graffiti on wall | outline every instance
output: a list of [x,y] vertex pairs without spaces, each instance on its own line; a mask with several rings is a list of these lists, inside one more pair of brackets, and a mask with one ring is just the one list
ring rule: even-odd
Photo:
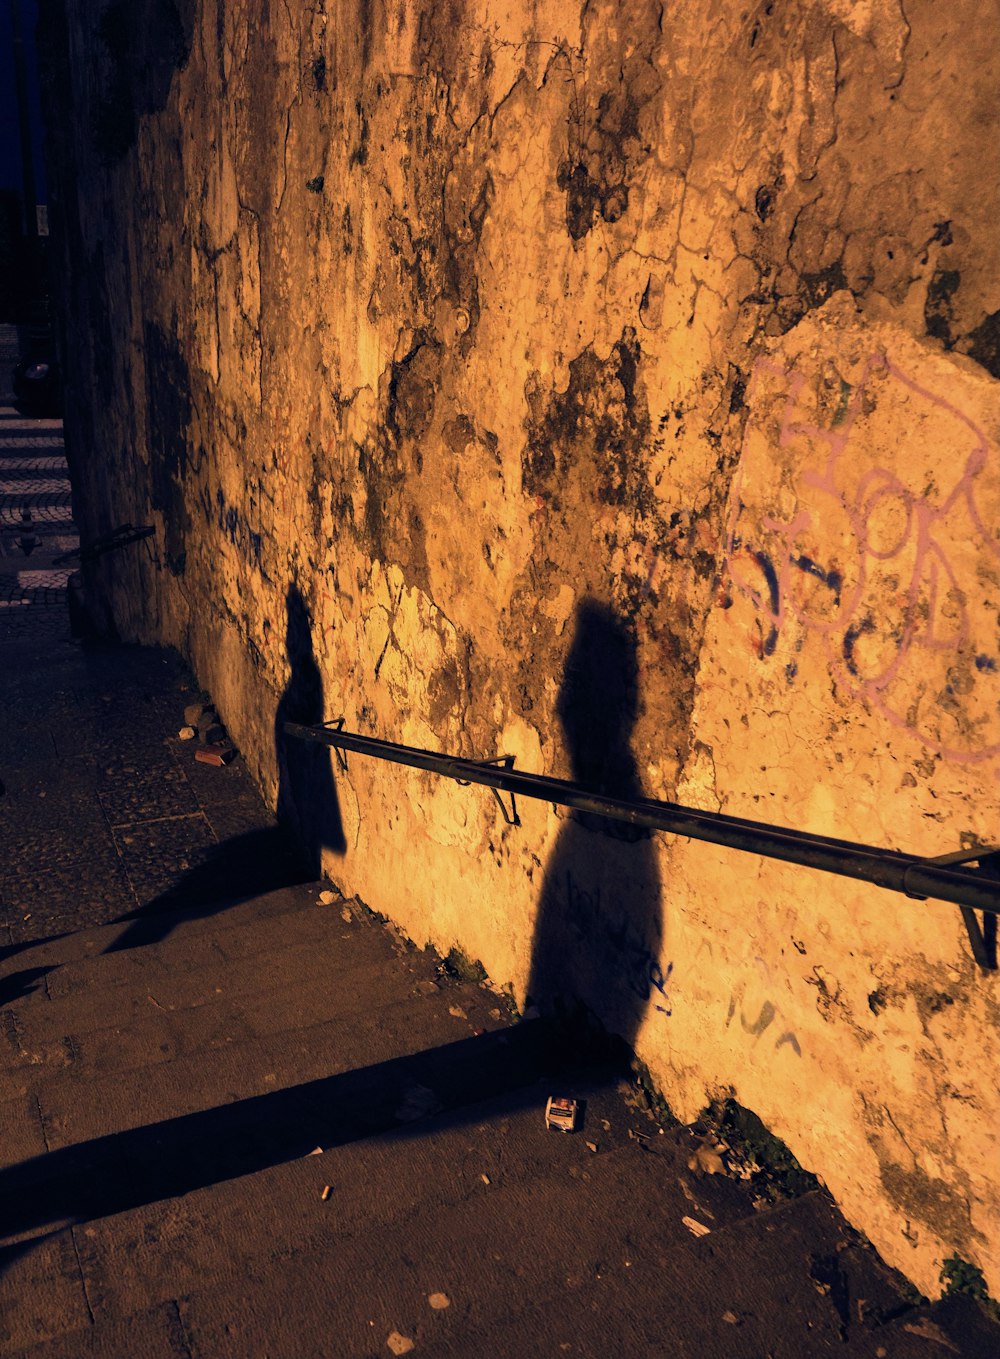
[[756,957],[754,963],[758,976],[753,977],[749,983],[739,983],[730,997],[726,1023],[728,1029],[737,1016],[743,1032],[751,1037],[755,1046],[766,1032],[769,1040],[773,1039],[774,1050],[779,1050],[787,1045],[800,1058],[802,1051],[797,1035],[786,1023],[780,1007],[769,994],[772,990],[770,971],[762,958]]
[[618,955],[622,981],[631,993],[642,1000],[647,1000],[659,1012],[669,1017],[673,1011],[669,985],[674,968],[671,961],[663,971],[661,963],[637,928],[625,903],[603,899],[600,886],[593,882],[585,886],[568,869],[553,888],[560,898],[559,907],[573,927],[580,948],[604,948],[609,943]]
[[[742,467],[734,480],[725,551],[727,606],[735,596],[749,602],[756,616],[749,638],[753,652],[763,662],[780,650],[787,682],[794,683],[798,669],[796,654],[807,643],[823,648],[831,680],[944,757],[974,762],[1000,753],[995,704],[971,697],[976,681],[997,671],[995,625],[983,603],[985,571],[996,572],[1000,551],[985,499],[997,491],[997,458],[981,428],[944,396],[917,383],[885,354],[870,355],[853,386],[838,378],[825,425],[805,411],[815,392],[804,373],[763,360],[754,367],[750,399],[766,384],[785,388],[776,442],[789,455],[779,467],[771,459],[766,480]],[[869,446],[886,449],[882,463],[866,456]]]

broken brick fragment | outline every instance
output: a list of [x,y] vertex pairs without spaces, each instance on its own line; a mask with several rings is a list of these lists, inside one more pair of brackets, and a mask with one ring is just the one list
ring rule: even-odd
[[195,753],[195,759],[199,762],[215,766],[223,766],[229,763],[235,755],[233,748],[222,744],[216,743],[198,748]]

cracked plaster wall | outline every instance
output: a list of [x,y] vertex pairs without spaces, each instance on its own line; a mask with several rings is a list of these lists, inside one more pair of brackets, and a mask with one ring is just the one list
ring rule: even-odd
[[[286,679],[286,591],[302,592],[329,716],[374,735],[480,758],[511,751],[526,771],[571,774],[558,698],[585,600],[600,601],[634,649],[634,778],[646,794],[933,856],[996,838],[998,519],[997,12],[970,0],[633,3],[223,0],[49,1],[50,101],[67,299],[69,440],[84,537],[129,521],[157,525],[156,550],[104,557],[91,582],[123,636],[176,644],[191,658],[265,790],[275,797],[274,710]],[[326,857],[329,874],[422,942],[461,947],[524,1000],[541,893],[572,913],[569,946],[606,960],[592,1003],[616,1024],[626,991],[640,1007],[634,1041],[681,1118],[728,1091],[765,1118],[892,1263],[933,1293],[944,1256],[977,1262],[998,1294],[998,979],[974,967],[956,909],[665,836],[631,849],[579,827],[573,858],[550,867],[569,825],[544,803],[521,807],[522,827],[504,827],[489,794],[357,757],[336,778],[347,851]]]

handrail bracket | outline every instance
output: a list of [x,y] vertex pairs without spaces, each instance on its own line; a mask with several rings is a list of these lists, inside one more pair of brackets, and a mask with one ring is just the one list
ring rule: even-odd
[[[975,961],[983,970],[996,971],[998,966],[997,939],[997,915],[984,910],[981,923],[976,911],[971,905],[958,904]],[[985,878],[1000,882],[1000,845],[972,847],[924,861],[935,866],[963,866],[978,862],[978,872]],[[906,894],[920,900],[926,899],[908,891]]]
[[[509,813],[498,788],[490,785],[494,797],[499,807],[504,820],[507,825],[517,827],[522,824],[517,810],[515,793],[510,792],[511,808]],[[514,770],[515,756],[508,754],[489,759],[470,762],[482,767],[496,767],[508,770]],[[455,781],[461,786],[470,786],[471,780],[456,778]]]

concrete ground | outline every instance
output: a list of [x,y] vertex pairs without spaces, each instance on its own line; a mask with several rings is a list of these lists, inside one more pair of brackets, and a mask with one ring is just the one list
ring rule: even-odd
[[[0,1353],[66,1359],[321,1359],[417,1353],[468,1359],[640,1355],[704,1359],[798,1359],[826,1355],[921,1359],[1000,1354],[1000,1329],[966,1296],[929,1304],[908,1293],[816,1188],[788,1199],[735,1141],[719,1148],[705,1129],[662,1127],[630,1067],[607,1051],[584,1053],[536,1021],[518,1021],[506,1000],[467,972],[414,947],[362,907],[308,881],[237,759],[223,769],[202,764],[176,735],[196,685],[173,654],[122,647],[87,647],[69,638],[60,600],[49,618],[0,632]],[[544,1113],[550,1093],[582,1101],[583,1125],[571,1135],[546,1129]]]

